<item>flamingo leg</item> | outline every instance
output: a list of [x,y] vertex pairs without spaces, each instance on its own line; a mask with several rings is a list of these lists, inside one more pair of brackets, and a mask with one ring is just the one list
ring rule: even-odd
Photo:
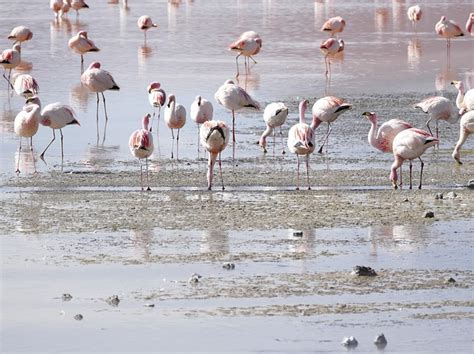
[[213,170],[215,162],[215,161],[214,157],[212,153],[209,153],[208,162],[208,169],[207,176],[208,186],[208,190],[211,190],[212,188]]
[[33,165],[34,169],[34,173],[37,173],[36,166],[36,164],[34,154],[33,148],[32,137],[30,137],[30,150],[32,157]]
[[[7,82],[8,85],[7,86],[8,91],[9,90],[11,86],[12,91],[14,88],[9,78],[11,76],[7,77],[5,74],[6,71],[4,71],[3,76]],[[11,70],[10,68],[10,72],[11,74]]]
[[44,159],[44,155],[47,150],[52,143],[54,142],[55,138],[55,129],[52,130],[53,134],[53,138],[50,142],[46,147],[42,153],[40,154],[40,158],[44,161],[45,161]]
[[436,137],[438,140],[439,136],[438,121],[439,120],[436,120]]
[[429,124],[432,118],[430,117],[426,123],[426,125],[431,135],[433,135],[431,130]]
[[329,73],[328,64],[328,58],[326,54],[325,59],[325,71],[326,69],[325,74],[325,75],[327,79]]
[[19,168],[20,164],[21,152],[21,140],[22,140],[20,136],[20,141],[19,145],[18,154],[17,167],[15,172],[18,174],[20,173],[20,169]]
[[276,133],[274,128],[273,130],[273,157],[275,157],[275,147],[276,137],[275,139]]
[[285,148],[283,139],[283,135],[281,125],[280,127],[280,135],[282,147],[282,153],[284,156],[285,152]]
[[307,176],[308,190],[311,190],[311,188],[309,174],[309,154],[307,154],[306,157],[306,168]]
[[238,59],[241,55],[241,53],[239,53],[236,57],[236,64],[237,72],[236,77],[240,76],[239,75],[239,70]]
[[141,159],[139,159],[140,169],[140,174],[141,188],[142,192],[144,190],[143,181],[143,168],[142,164]]
[[400,168],[400,184],[399,182],[400,189],[402,186],[402,166],[401,164],[399,170]]
[[201,125],[197,124],[198,130],[198,138],[197,143],[198,153],[198,157],[199,159],[200,145],[200,140],[199,142],[200,138],[200,126]]
[[219,169],[222,185],[222,190],[225,190],[223,179],[222,169],[221,162],[221,152],[219,152]]
[[172,146],[171,155],[171,159],[175,158],[174,157],[174,153],[173,155],[174,149],[174,131],[175,130],[171,129],[172,135]]
[[96,96],[97,100],[96,101],[96,123],[97,141],[97,146],[99,143],[99,97],[98,92],[96,92]]
[[178,129],[177,132],[176,147],[177,148],[176,151],[176,159],[178,162],[179,158],[178,150],[179,148],[179,137],[180,129]]
[[409,188],[411,191],[412,187],[412,160],[410,160],[409,163],[409,174],[410,184]]
[[105,96],[103,92],[101,92],[101,93],[103,100],[105,116],[104,132],[102,145],[103,144],[104,144],[106,136],[107,125],[108,123],[108,118],[106,104]]
[[145,161],[146,169],[147,187],[148,185],[147,191],[151,191],[149,180],[148,162],[148,160],[146,157]]
[[63,163],[64,159],[63,144],[63,136],[62,129],[59,129],[61,138],[61,172],[63,172]]
[[418,189],[422,189],[422,184],[423,172],[424,164],[423,160],[419,157],[419,159],[421,163],[420,179],[420,183],[419,184]]
[[250,60],[251,58],[254,63],[254,64],[258,64],[257,63],[253,57],[251,56],[249,56]]
[[327,133],[319,150],[317,150],[319,151],[317,152],[321,154],[324,146],[326,143],[326,148],[328,143],[328,138],[332,130],[332,128],[329,122],[328,124],[328,128]]
[[299,190],[299,179],[300,167],[300,163],[299,156],[300,155],[296,154],[297,158],[297,185],[296,190]]

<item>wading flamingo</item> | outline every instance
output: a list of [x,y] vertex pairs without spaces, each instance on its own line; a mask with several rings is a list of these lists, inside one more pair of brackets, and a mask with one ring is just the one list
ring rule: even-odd
[[39,123],[41,118],[40,107],[36,104],[31,104],[23,107],[23,110],[18,113],[15,119],[14,124],[14,130],[16,135],[20,137],[18,153],[18,159],[17,164],[16,173],[21,173],[19,168],[20,164],[21,152],[22,147],[21,142],[23,137],[30,138],[30,149],[32,157],[34,169],[36,173],[36,167],[33,149],[32,137],[37,133],[39,127]]
[[312,113],[313,119],[311,124],[311,128],[315,131],[322,122],[328,122],[328,127],[327,132],[322,144],[317,153],[322,153],[323,147],[327,142],[330,134],[332,130],[331,123],[335,121],[338,117],[341,114],[348,110],[352,109],[352,105],[344,102],[342,99],[332,96],[327,96],[322,98],[321,98],[315,102],[312,108]]
[[240,76],[239,75],[239,71],[238,58],[242,55],[244,56],[245,72],[248,73],[249,64],[249,57],[255,64],[257,63],[253,57],[252,57],[260,52],[263,43],[261,38],[256,32],[252,31],[247,31],[242,34],[238,39],[229,45],[229,49],[235,51],[239,53],[236,57],[236,62],[237,72],[236,77]]
[[175,158],[173,153],[174,149],[174,142],[175,138],[174,133],[174,129],[177,129],[176,146],[177,147],[176,154],[176,160],[180,159],[179,158],[178,150],[179,144],[179,137],[180,129],[185,125],[186,121],[186,111],[185,107],[180,104],[176,104],[176,99],[174,94],[170,94],[168,98],[168,103],[165,107],[164,114],[164,119],[167,126],[171,129],[172,137],[172,142],[171,159]]
[[407,13],[408,18],[412,23],[413,28],[417,29],[416,28],[416,23],[421,19],[422,13],[421,7],[419,5],[415,5],[408,8]]
[[143,125],[142,129],[138,129],[131,134],[129,141],[129,147],[132,155],[139,159],[140,167],[140,172],[141,190],[144,191],[143,178],[143,172],[142,159],[145,159],[146,172],[147,186],[147,191],[151,190],[149,182],[148,159],[153,152],[154,147],[152,134],[149,128],[150,118],[150,114],[147,114],[143,119],[142,123]]
[[221,153],[227,145],[229,140],[229,129],[223,121],[210,120],[203,123],[200,128],[200,142],[205,149],[209,152],[207,178],[208,186],[208,190],[211,190],[212,186],[213,175],[214,167],[217,157],[219,157],[219,169],[222,185],[222,190],[225,190],[222,173],[221,158]]
[[144,15],[143,15],[137,20],[137,24],[138,28],[144,32],[144,41],[146,42],[147,37],[146,36],[147,31],[151,28],[156,27],[158,27],[158,25],[154,23],[153,22],[150,16]]
[[306,166],[308,189],[309,191],[311,189],[309,175],[309,156],[315,150],[314,137],[314,131],[309,125],[305,123],[305,113],[309,103],[307,100],[302,100],[299,105],[299,122],[291,127],[289,131],[287,144],[290,152],[296,154],[297,160],[297,185],[296,190],[299,190],[300,182],[299,184],[300,164],[299,155],[303,155],[306,156]]
[[166,101],[166,95],[165,91],[161,87],[160,82],[152,82],[147,87],[149,102],[153,109],[153,113],[152,120],[150,124],[150,132],[152,129],[153,122],[156,112],[155,112],[158,107],[158,125],[157,132],[158,132],[161,113],[161,107],[165,105]]
[[50,9],[55,13],[55,17],[57,18],[61,17],[65,14],[67,14],[70,8],[70,0],[50,0]]
[[211,102],[205,99],[198,95],[195,99],[191,105],[190,110],[190,116],[193,121],[197,124],[198,130],[198,153],[199,151],[199,145],[200,125],[207,121],[212,120],[213,116],[213,106]]
[[83,67],[84,60],[83,55],[88,52],[98,52],[99,48],[95,45],[93,41],[89,39],[86,31],[79,31],[75,36],[71,37],[68,43],[69,48],[75,53],[80,54],[81,58],[81,70]]
[[444,97],[440,96],[435,96],[424,99],[420,102],[415,104],[413,107],[422,109],[422,111],[428,114],[429,118],[426,125],[431,135],[432,133],[431,129],[429,125],[430,121],[434,119],[436,122],[436,138],[439,138],[438,120],[443,120],[451,124],[457,121],[458,115],[453,105],[450,100]]
[[[10,80],[11,76],[12,69],[16,68],[19,64],[21,60],[21,47],[19,43],[13,45],[12,49],[6,49],[1,53],[0,58],[0,65],[4,66],[4,70],[3,77],[8,81],[8,87],[14,88]],[[7,69],[9,69],[9,74],[7,79],[6,72]]]
[[14,45],[18,42],[21,46],[21,43],[32,39],[33,35],[32,31],[27,27],[25,26],[18,26],[14,28],[13,28],[8,38],[9,39],[14,41]]
[[320,30],[324,32],[325,32],[329,33],[331,37],[338,33],[344,32],[343,31],[346,24],[345,20],[341,17],[340,16],[336,16],[329,19],[324,23]]
[[109,90],[120,90],[119,86],[115,82],[112,76],[108,71],[101,69],[101,64],[98,62],[92,62],[88,68],[81,76],[81,81],[84,86],[90,91],[96,93],[97,101],[96,117],[97,133],[97,144],[99,141],[99,93],[101,93],[103,100],[105,119],[103,142],[104,143],[105,141],[108,118],[104,93],[104,91]]
[[84,0],[72,0],[71,2],[71,6],[76,12],[76,16],[79,16],[79,10],[85,8],[89,8],[89,7],[85,2]]
[[459,114],[463,114],[464,112],[474,110],[474,89],[470,89],[466,91],[465,90],[464,85],[462,81],[452,81],[450,84],[455,86],[458,90],[458,94],[456,100],[456,105],[459,110]]
[[462,146],[470,134],[474,133],[474,109],[462,115],[460,122],[460,134],[459,139],[455,146],[452,156],[459,164],[462,164],[460,157],[460,150]]
[[464,35],[459,25],[455,22],[451,20],[447,20],[445,16],[442,16],[440,20],[436,23],[435,28],[436,33],[443,38],[446,38],[448,50],[450,47],[450,39],[456,37],[462,36]]
[[466,27],[466,31],[471,34],[472,37],[474,34],[474,13],[470,13],[467,21],[465,27]]
[[327,78],[330,73],[330,61],[328,57],[335,54],[343,51],[344,49],[344,41],[341,39],[338,40],[334,38],[330,38],[321,43],[320,47],[320,51],[325,55],[325,64],[326,70],[325,74]]
[[26,99],[39,93],[39,86],[37,82],[31,75],[27,74],[14,74],[12,78],[13,83],[13,87],[17,95],[22,96]]
[[278,126],[280,128],[280,132],[282,147],[282,154],[285,154],[282,131],[281,127],[285,122],[287,118],[289,109],[281,102],[275,102],[267,105],[264,110],[263,117],[266,124],[266,130],[262,134],[259,140],[259,145],[262,149],[264,153],[267,153],[266,145],[267,147],[266,138],[273,133],[273,153],[275,150],[275,130]]
[[391,167],[390,179],[394,189],[398,188],[397,182],[398,180],[397,169],[403,164],[404,160],[409,160],[410,164],[409,165],[410,189],[412,189],[412,160],[418,158],[421,163],[420,182],[418,188],[422,189],[422,182],[424,163],[420,157],[427,149],[437,144],[439,140],[435,138],[429,133],[423,130],[415,128],[411,128],[402,131],[398,134],[396,136],[393,141],[393,149],[394,161]]

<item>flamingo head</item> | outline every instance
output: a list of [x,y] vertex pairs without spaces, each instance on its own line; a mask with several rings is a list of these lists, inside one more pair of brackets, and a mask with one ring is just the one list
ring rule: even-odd
[[257,38],[256,40],[255,38],[255,41],[259,46],[261,49],[263,45],[262,39],[261,38]]
[[462,81],[453,81],[452,80],[451,85],[455,86],[455,88],[461,91],[464,89],[464,86]]
[[21,52],[21,47],[19,43],[18,43],[16,44],[11,48],[15,51],[20,52]]
[[445,16],[441,16],[440,21],[441,22],[445,22],[446,21],[446,17]]
[[369,111],[365,112],[361,115],[367,117],[369,120],[370,121],[375,123],[377,119],[376,113],[374,112],[367,112]]
[[168,97],[168,105],[166,106],[170,107],[171,103],[174,103],[176,101],[175,96],[174,94],[170,94]]
[[92,63],[91,63],[88,69],[88,70],[91,69],[99,69],[101,68],[101,64],[98,62],[94,62]]
[[38,96],[35,95],[30,97],[26,100],[26,104],[28,105],[30,104],[34,104],[40,106],[41,106],[41,102]]
[[224,85],[226,85],[230,84],[235,85],[234,81],[230,79],[228,81],[227,79],[224,83]]
[[147,88],[149,94],[153,89],[160,89],[161,85],[159,82],[153,82],[149,84]]
[[150,120],[151,116],[152,115],[148,114],[143,117],[143,128],[144,130],[148,130]]
[[78,38],[79,37],[89,38],[87,36],[87,32],[85,31],[79,31],[77,34]]
[[339,39],[339,46],[340,46],[338,50],[338,52],[340,52],[344,50],[344,41],[341,39]]
[[198,106],[201,106],[202,97],[199,95],[197,97],[196,95],[195,101],[197,101]]

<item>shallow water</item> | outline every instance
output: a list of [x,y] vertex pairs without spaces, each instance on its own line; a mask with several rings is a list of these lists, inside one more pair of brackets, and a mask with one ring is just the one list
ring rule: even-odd
[[[463,25],[466,20],[466,14],[473,11],[472,1],[440,2],[422,1],[424,16],[414,32],[406,16],[407,3],[400,1],[369,2],[351,1],[298,3],[266,0],[262,1],[225,1],[225,5],[216,1],[181,1],[176,5],[161,1],[128,2],[128,7],[102,2],[76,16],[70,12],[69,18],[56,22],[46,4],[19,1],[5,5],[0,17],[3,34],[19,23],[26,24],[34,31],[34,38],[23,46],[23,60],[31,63],[30,73],[40,82],[40,94],[43,104],[58,101],[69,104],[76,110],[81,126],[69,126],[64,129],[66,164],[79,164],[87,169],[114,169],[117,162],[133,159],[128,150],[128,136],[141,125],[141,118],[152,109],[148,104],[146,88],[151,81],[160,81],[167,93],[176,93],[177,101],[188,108],[196,95],[200,94],[214,102],[215,118],[231,122],[231,115],[213,101],[214,92],[227,79],[235,75],[235,56],[225,48],[243,31],[253,29],[262,34],[264,45],[248,75],[240,75],[239,81],[263,106],[272,101],[281,100],[291,104],[290,118],[283,132],[297,119],[297,101],[307,97],[311,104],[318,98],[328,93],[343,97],[355,104],[354,110],[341,116],[335,124],[330,151],[334,156],[368,158],[376,154],[365,142],[368,124],[360,115],[364,110],[378,110],[382,120],[400,116],[422,127],[427,117],[410,109],[410,105],[435,92],[454,99],[455,91],[448,83],[455,78],[464,80],[473,87],[474,41],[469,35],[452,41],[451,55],[447,58],[445,41],[436,37],[433,27],[443,13]],[[80,84],[80,58],[67,47],[67,40],[80,29],[86,29],[101,51],[84,56],[86,65],[96,59],[112,74],[121,88],[120,92],[106,92],[110,121],[104,146],[97,145],[95,121],[95,96],[84,91]],[[13,131],[13,121],[23,104],[23,99],[8,96],[5,84],[0,84],[0,171],[10,174],[14,169],[18,140]],[[326,17],[342,14],[349,24],[341,35],[346,44],[343,59],[333,64],[330,86],[324,77],[324,60],[318,48],[319,44],[327,36],[318,30]],[[255,143],[264,126],[261,112],[240,112],[237,119],[237,158],[260,157],[261,153]],[[196,159],[197,128],[189,119],[181,134],[180,157]],[[161,123],[154,160],[166,159],[170,156],[171,136],[169,130]],[[143,36],[136,26],[136,19],[146,12],[161,26],[149,31],[147,44],[144,48]],[[38,170],[59,169],[60,147],[57,140],[46,154],[47,165],[38,160]],[[51,139],[51,131],[43,126],[34,139],[34,145],[39,153]],[[441,146],[451,150],[457,138],[457,128],[453,124]],[[31,171],[31,156],[23,152],[24,172]],[[1,35],[0,48],[9,48],[10,42]],[[229,147],[223,154],[227,159],[232,153]],[[322,127],[317,133],[320,140],[326,127]],[[465,146],[466,150],[472,149],[472,138]],[[103,115],[100,121],[102,135]],[[448,125],[440,123],[442,130]]]

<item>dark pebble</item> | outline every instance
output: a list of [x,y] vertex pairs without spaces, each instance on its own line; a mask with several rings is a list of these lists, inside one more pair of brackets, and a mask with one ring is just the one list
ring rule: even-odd
[[296,237],[301,237],[303,236],[303,232],[301,231],[295,231],[294,233],[293,231],[293,236]]
[[83,319],[83,315],[81,314],[76,314],[73,318],[78,321],[81,321]]
[[236,269],[235,268],[235,264],[233,263],[225,263],[225,265],[224,263],[222,267],[225,269],[230,270]]
[[423,216],[425,218],[433,218],[434,216],[434,212],[430,211],[428,211],[424,213]]
[[456,283],[456,280],[454,278],[450,277],[451,278],[447,279],[447,282],[450,283]]
[[114,306],[118,306],[118,305],[120,302],[120,300],[118,296],[117,295],[113,295],[111,296],[106,300],[109,305]]
[[385,334],[380,334],[375,338],[374,343],[378,349],[384,349],[387,345],[388,342],[387,341],[384,335]]
[[71,294],[67,293],[64,293],[62,296],[62,300],[65,301],[69,301],[73,298]]
[[365,266],[358,266],[358,265],[354,267],[351,274],[359,276],[376,276],[377,274],[373,268]]

